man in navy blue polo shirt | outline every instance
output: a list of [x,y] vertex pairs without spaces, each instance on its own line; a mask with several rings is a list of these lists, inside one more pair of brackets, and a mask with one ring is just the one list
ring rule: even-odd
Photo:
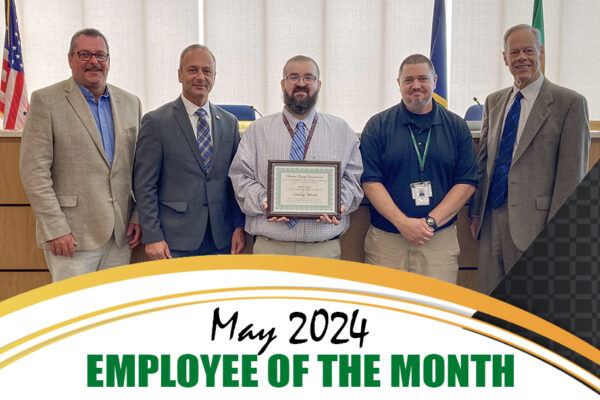
[[457,258],[460,251],[456,235],[456,215],[473,193],[477,185],[477,169],[474,146],[470,132],[464,120],[436,103],[432,98],[437,78],[433,65],[426,56],[415,54],[406,58],[400,66],[398,82],[402,98],[402,102],[372,117],[367,123],[362,133],[360,150],[363,158],[364,170],[361,181],[364,192],[370,201],[371,223],[365,242],[365,262],[394,268],[429,276],[456,284],[458,267]]

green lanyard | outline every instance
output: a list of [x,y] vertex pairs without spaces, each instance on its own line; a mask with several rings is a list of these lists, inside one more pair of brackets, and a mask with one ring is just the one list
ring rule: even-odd
[[424,167],[426,158],[428,151],[430,140],[431,128],[429,128],[427,139],[424,151],[422,156],[421,156],[415,137],[411,128],[409,124],[409,128],[411,135],[411,136],[418,159],[420,168],[421,175],[421,179],[423,180],[424,172]]

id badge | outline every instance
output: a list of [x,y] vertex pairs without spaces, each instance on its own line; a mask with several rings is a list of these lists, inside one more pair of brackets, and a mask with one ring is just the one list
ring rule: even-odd
[[432,187],[430,181],[426,181],[424,182],[416,182],[410,184],[412,197],[415,201],[416,206],[430,206],[430,199],[432,196]]

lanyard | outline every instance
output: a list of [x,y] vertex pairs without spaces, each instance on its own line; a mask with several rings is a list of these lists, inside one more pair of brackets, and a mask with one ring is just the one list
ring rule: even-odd
[[[309,146],[311,140],[317,123],[318,118],[318,114],[315,113],[315,115],[307,138],[303,156],[303,159],[305,159]],[[286,127],[292,138],[292,140],[294,136],[294,132],[290,125],[290,124],[284,113],[282,113],[283,121]]]
[[422,181],[423,179],[424,167],[426,158],[428,151],[430,140],[431,129],[430,127],[427,135],[427,139],[424,151],[422,157],[421,155],[415,139],[415,137],[411,128],[409,124],[409,129],[416,153],[418,158]]

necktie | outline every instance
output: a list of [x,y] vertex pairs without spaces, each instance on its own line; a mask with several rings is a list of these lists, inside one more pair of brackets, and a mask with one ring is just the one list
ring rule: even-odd
[[[292,142],[290,153],[290,160],[299,161],[304,160],[304,154],[306,146],[306,125],[301,121],[297,123]],[[293,228],[298,222],[298,218],[292,218],[287,222],[288,228]]]
[[306,144],[306,126],[301,120],[296,126],[294,133],[290,154],[290,160],[299,161],[304,160],[304,155]]
[[205,169],[209,170],[208,169],[210,165],[210,158],[213,148],[210,132],[209,124],[207,118],[207,114],[205,110],[200,108],[194,113],[198,116],[197,131],[197,141],[201,154],[202,159],[204,163]]
[[508,175],[513,155],[516,136],[520,117],[522,93],[519,91],[516,96],[514,101],[508,112],[504,126],[496,161],[492,176],[490,191],[490,203],[492,207],[496,209],[502,206],[506,200],[507,194]]

